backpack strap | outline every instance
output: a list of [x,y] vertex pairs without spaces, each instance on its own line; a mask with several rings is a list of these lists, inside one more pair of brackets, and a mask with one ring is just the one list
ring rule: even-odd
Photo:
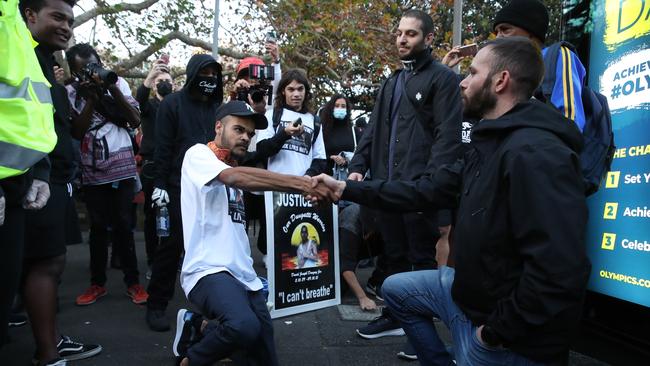
[[280,123],[282,114],[282,110],[277,108],[275,108],[273,109],[272,120],[272,124],[274,133]]
[[541,85],[541,89],[546,102],[549,102],[556,82],[556,78],[557,62],[561,47],[566,47],[572,51],[576,50],[574,46],[568,42],[564,41],[560,41],[553,44],[548,47],[543,59],[545,70],[544,77]]
[[312,140],[312,146],[314,145],[316,141],[320,131],[321,127],[321,121],[319,116],[317,115],[313,115],[314,131],[314,132]]

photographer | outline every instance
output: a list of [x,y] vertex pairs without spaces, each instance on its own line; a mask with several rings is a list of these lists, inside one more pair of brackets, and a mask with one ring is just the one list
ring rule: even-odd
[[[164,97],[173,91],[173,81],[169,71],[167,54],[155,61],[143,83],[139,86],[136,92],[136,99],[140,105],[142,138],[139,153],[141,160],[141,171],[140,176],[144,198],[143,212],[144,216],[144,231],[147,262],[150,268],[158,244],[158,238],[156,233],[155,216],[155,211],[152,205],[151,196],[153,192],[155,175],[154,152],[156,144],[155,138],[156,116],[159,106]],[[155,93],[151,98],[152,88]]]
[[[282,73],[280,64],[279,49],[274,38],[267,35],[267,40],[265,44],[265,49],[273,61],[273,65],[267,65],[260,58],[254,57],[248,57],[241,60],[237,67],[236,74],[236,80],[234,84],[235,89],[230,95],[230,100],[240,100],[249,104],[258,113],[265,113],[268,108],[273,105],[274,97],[273,91],[276,90]],[[257,66],[257,70],[263,69],[263,75],[257,74],[250,75],[250,67]],[[270,96],[271,101],[267,100]]]
[[107,248],[109,237],[109,227],[113,228],[111,237],[113,248],[121,259],[128,296],[137,304],[146,303],[148,295],[140,284],[132,228],[133,219],[132,200],[139,184],[136,179],[136,166],[129,129],[138,127],[140,120],[137,101],[132,97],[127,83],[113,72],[103,69],[99,55],[89,44],[77,44],[66,51],[66,57],[76,81],[66,87],[75,122],[73,126],[85,131],[81,143],[81,155],[82,187],[91,225],[89,238],[90,250],[91,286],[75,300],[78,305],[89,305],[108,293],[105,287],[106,277]]

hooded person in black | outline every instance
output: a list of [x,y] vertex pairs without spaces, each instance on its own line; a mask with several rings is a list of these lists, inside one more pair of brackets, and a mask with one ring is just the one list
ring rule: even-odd
[[149,295],[146,320],[150,328],[155,331],[165,331],[170,328],[169,321],[164,314],[169,301],[173,296],[178,266],[183,247],[183,239],[180,204],[180,179],[182,162],[186,151],[192,146],[198,143],[206,144],[215,138],[214,126],[217,108],[221,105],[223,98],[223,84],[220,64],[211,56],[206,54],[199,54],[191,57],[186,68],[187,79],[183,89],[164,98],[160,104],[156,118],[156,146],[154,156],[156,171],[152,201],[158,207],[169,206],[169,218],[170,236],[162,238],[160,245],[154,256],[151,278],[148,289]]
[[590,269],[584,241],[587,213],[579,156],[583,144],[582,136],[576,126],[551,107],[530,98],[543,76],[543,64],[538,50],[524,37],[500,38],[487,44],[473,60],[469,75],[461,84],[466,114],[482,118],[472,131],[472,148],[456,163],[432,171],[415,182],[383,181],[359,182],[329,182],[340,198],[378,207],[402,210],[418,210],[425,207],[458,208],[454,233],[456,269],[442,267],[438,270],[398,274],[384,281],[384,297],[392,313],[400,320],[422,363],[447,365],[452,361],[439,340],[430,316],[438,316],[450,327],[455,345],[455,356],[458,364],[527,364],[530,360],[552,365],[566,364],[571,340],[577,329]]

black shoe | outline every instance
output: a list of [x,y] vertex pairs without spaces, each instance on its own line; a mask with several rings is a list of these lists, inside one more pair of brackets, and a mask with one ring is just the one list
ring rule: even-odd
[[406,334],[398,321],[392,317],[386,308],[382,308],[382,315],[373,320],[364,327],[357,329],[358,336],[368,339],[373,339],[388,336],[402,336]]
[[28,319],[25,315],[18,313],[10,313],[8,319],[8,326],[11,327],[17,327],[22,326],[26,324]]
[[380,296],[380,286],[378,286],[374,283],[369,280],[366,285],[366,291],[371,294],[375,296],[378,300],[383,301],[385,300]]
[[70,337],[62,335],[57,345],[57,349],[60,357],[67,361],[79,360],[88,358],[93,356],[101,352],[102,348],[100,345],[84,344],[74,341]]
[[170,328],[170,323],[167,318],[164,310],[160,310],[147,308],[146,317],[146,321],[150,329],[154,331],[161,332],[168,331]]
[[187,351],[192,345],[196,343],[202,338],[201,331],[202,316],[185,309],[180,309],[177,314],[176,332],[173,344],[173,352],[175,356],[183,358],[187,356]]
[[398,352],[397,356],[401,359],[409,361],[413,361],[418,360],[418,358],[413,346],[412,345],[410,341],[406,341],[408,342],[406,343],[403,351]]

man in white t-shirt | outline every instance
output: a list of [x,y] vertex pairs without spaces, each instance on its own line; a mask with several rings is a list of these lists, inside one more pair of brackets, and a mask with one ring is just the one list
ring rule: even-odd
[[[320,122],[316,122],[315,117],[309,110],[309,103],[311,99],[310,82],[302,71],[295,69],[290,69],[285,72],[278,84],[274,101],[274,108],[266,112],[266,117],[269,122],[268,127],[257,134],[257,152],[263,151],[260,145],[272,143],[279,151],[268,158],[267,167],[269,171],[285,174],[314,176],[326,172],[327,166],[326,154]],[[257,245],[262,254],[265,262],[267,252],[266,235],[266,222],[264,212],[263,200],[254,206],[258,211],[256,216],[260,221],[260,228]]]
[[268,123],[264,115],[255,113],[245,102],[232,101],[218,108],[216,115],[215,140],[205,144],[197,144],[186,151],[181,172],[181,207],[185,253],[181,276],[181,285],[188,298],[206,318],[217,320],[213,323],[203,320],[202,316],[183,309],[179,310],[173,352],[181,358],[181,365],[209,365],[239,350],[255,364],[278,365],[274,344],[272,322],[261,290],[263,286],[253,268],[249,242],[245,227],[245,217],[242,190],[298,192],[327,195],[328,191],[320,186],[314,186],[310,177],[277,174],[256,168],[237,167],[237,160],[244,157],[256,129],[265,129]]

